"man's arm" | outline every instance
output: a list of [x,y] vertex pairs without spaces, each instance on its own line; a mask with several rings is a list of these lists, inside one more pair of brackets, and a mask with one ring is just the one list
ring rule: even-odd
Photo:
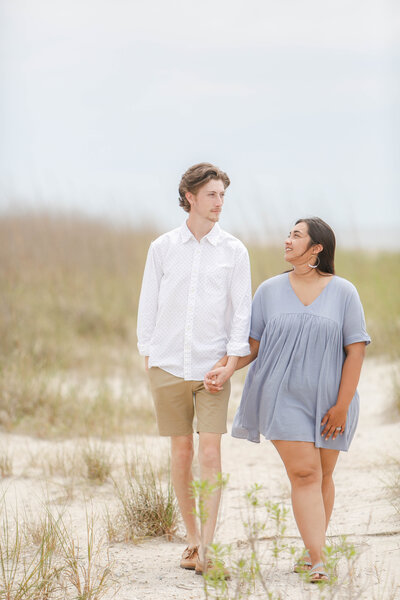
[[137,321],[137,333],[139,354],[145,357],[145,368],[148,369],[148,359],[150,352],[150,344],[153,334],[156,321],[158,306],[159,289],[162,276],[162,266],[155,249],[154,244],[151,243],[147,257],[143,278],[139,302]]
[[219,375],[218,382],[215,380],[213,385],[206,375],[205,381],[205,387],[210,391],[216,392],[222,389],[222,384],[229,379],[237,367],[238,362],[240,358],[249,355],[250,349],[248,340],[250,327],[252,294],[251,293],[251,278],[249,257],[246,249],[241,243],[235,255],[235,263],[230,284],[230,299],[232,307],[232,318],[229,338],[227,344],[227,355],[213,367],[213,370],[220,365],[224,367]]
[[250,337],[249,340],[250,350],[250,354],[242,357],[230,357],[226,356],[219,360],[211,371],[206,374],[204,379],[204,383],[207,390],[213,393],[215,393],[221,390],[223,385],[232,375],[235,370],[238,370],[251,363],[257,357],[260,343],[259,340]]
[[242,357],[248,355],[250,351],[248,339],[249,339],[252,297],[250,265],[248,253],[245,247],[241,244],[236,253],[235,262],[230,284],[230,299],[232,307],[232,319],[226,351],[228,357]]

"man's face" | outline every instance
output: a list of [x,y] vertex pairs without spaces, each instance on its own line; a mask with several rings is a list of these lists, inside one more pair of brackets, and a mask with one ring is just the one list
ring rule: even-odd
[[225,190],[223,182],[220,180],[211,180],[202,186],[195,195],[190,193],[187,194],[187,198],[191,206],[190,214],[212,222],[218,222],[224,200]]

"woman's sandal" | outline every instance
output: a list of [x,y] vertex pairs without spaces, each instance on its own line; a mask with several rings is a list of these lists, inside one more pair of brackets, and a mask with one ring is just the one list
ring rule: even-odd
[[297,573],[302,573],[310,571],[312,564],[310,561],[310,557],[308,551],[305,551],[302,557],[295,563],[294,568],[294,572]]
[[318,562],[320,563],[317,563],[309,570],[308,575],[308,581],[311,583],[316,583],[328,581],[328,575],[326,571],[325,572],[324,563],[322,562]]

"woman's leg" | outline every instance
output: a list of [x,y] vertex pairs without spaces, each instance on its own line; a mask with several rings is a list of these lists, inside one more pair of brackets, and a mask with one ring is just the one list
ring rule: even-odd
[[322,493],[325,511],[326,523],[326,530],[328,526],[333,508],[335,496],[335,488],[332,476],[339,455],[339,451],[335,450],[319,448],[322,472]]
[[326,517],[322,492],[322,465],[319,451],[312,442],[305,442],[274,440],[273,443],[281,457],[283,461],[291,483],[292,493],[292,506],[297,525],[306,548],[309,552],[310,561],[313,565],[323,560],[322,551],[325,544],[325,535]]

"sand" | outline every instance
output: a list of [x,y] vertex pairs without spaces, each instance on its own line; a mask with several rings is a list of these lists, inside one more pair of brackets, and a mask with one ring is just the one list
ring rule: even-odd
[[[380,361],[366,360],[359,387],[362,409],[357,432],[349,453],[341,453],[335,473],[336,502],[328,534],[328,542],[336,546],[343,534],[356,548],[357,556],[349,583],[348,562],[342,557],[338,570],[338,585],[324,593],[303,581],[293,571],[293,558],[284,550],[275,564],[272,555],[274,525],[269,519],[259,549],[268,589],[278,597],[291,599],[323,597],[327,598],[400,599],[400,515],[390,487],[399,475],[400,455],[400,420],[394,418],[392,391],[394,366]],[[106,550],[112,565],[113,584],[104,598],[116,597],[120,600],[169,599],[187,600],[204,598],[203,578],[179,568],[179,558],[185,546],[182,527],[175,540],[153,539],[137,544],[122,542],[107,543],[105,532],[105,513],[114,514],[118,508],[118,501],[111,480],[100,486],[89,485],[80,480],[51,473],[46,464],[58,454],[67,454],[79,445],[79,441],[55,442],[2,433],[0,437],[0,449],[12,458],[13,474],[0,483],[8,509],[25,521],[35,522],[47,504],[54,511],[61,511],[74,534],[85,541],[86,513],[94,514],[100,551],[100,564],[106,564]],[[216,537],[219,542],[232,545],[232,557],[250,554],[243,523],[247,517],[246,491],[256,482],[262,487],[261,496],[273,502],[281,502],[290,509],[290,490],[286,474],[274,447],[267,441],[257,444],[235,439],[226,434],[223,438],[223,472],[229,474],[229,481],[224,491]],[[114,459],[115,468],[121,468],[123,451],[141,446],[157,461],[168,452],[168,440],[150,436],[132,437],[105,445]],[[300,551],[301,543],[291,511],[288,515],[284,542]],[[237,379],[233,388],[231,416],[240,399],[240,386]],[[266,593],[257,587],[247,598],[267,598]],[[258,511],[260,521],[265,521],[265,509]]]

